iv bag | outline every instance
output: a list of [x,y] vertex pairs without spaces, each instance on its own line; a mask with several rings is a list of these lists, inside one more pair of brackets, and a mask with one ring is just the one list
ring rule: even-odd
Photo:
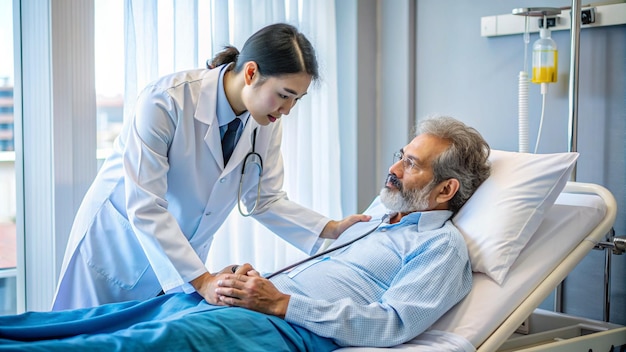
[[537,84],[542,83],[553,83],[557,81],[558,69],[558,54],[556,44],[550,36],[550,31],[545,28],[540,28],[540,38],[533,44],[532,67],[532,82]]

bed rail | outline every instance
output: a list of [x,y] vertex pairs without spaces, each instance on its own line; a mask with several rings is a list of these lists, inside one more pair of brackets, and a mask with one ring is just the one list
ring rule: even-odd
[[515,331],[525,320],[549,295],[555,288],[593,248],[596,244],[600,243],[605,236],[611,229],[616,219],[617,207],[616,201],[612,193],[602,186],[594,184],[569,181],[562,193],[591,194],[597,195],[606,203],[606,213],[600,222],[572,252],[569,256],[565,258],[513,312],[477,349],[477,352],[492,352],[497,350]]

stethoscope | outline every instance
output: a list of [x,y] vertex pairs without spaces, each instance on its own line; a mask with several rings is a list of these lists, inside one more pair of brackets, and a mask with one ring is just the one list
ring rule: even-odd
[[[255,152],[256,139],[257,135],[257,128],[255,128],[253,133],[252,140],[252,151],[245,156],[240,178],[238,193],[238,210],[242,216],[247,217],[253,214],[256,209],[260,199],[261,176],[263,169],[263,162],[261,156]],[[252,210],[247,213],[242,210],[242,200],[241,200],[243,181],[244,177],[247,168],[251,168],[256,167],[258,171],[257,196]]]

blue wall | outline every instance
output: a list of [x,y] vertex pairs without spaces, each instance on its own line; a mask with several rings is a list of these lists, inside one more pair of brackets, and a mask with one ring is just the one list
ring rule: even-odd
[[[416,114],[418,118],[435,112],[452,115],[477,128],[494,149],[515,151],[518,147],[517,94],[518,72],[523,69],[524,45],[522,34],[487,38],[480,35],[480,17],[507,14],[517,7],[556,7],[571,6],[571,1],[514,1],[489,0],[477,1],[421,0],[417,2],[416,16],[417,28]],[[577,166],[577,181],[598,183],[609,189],[618,201],[618,215],[615,227],[617,235],[626,235],[626,168],[625,164],[626,128],[626,25],[582,29],[580,37],[578,150],[581,154]],[[539,149],[540,153],[568,151],[568,144],[570,31],[555,31],[551,34],[559,49],[559,71],[558,82],[549,86],[546,102],[544,126]],[[564,312],[602,320],[604,253],[594,250],[570,275],[564,285]],[[610,322],[626,324],[626,255],[613,256]],[[541,112],[541,96],[539,86],[531,83],[529,95],[530,151],[534,149]],[[530,39],[530,48],[539,35],[533,32]],[[552,300],[542,303],[542,308],[552,308]]]

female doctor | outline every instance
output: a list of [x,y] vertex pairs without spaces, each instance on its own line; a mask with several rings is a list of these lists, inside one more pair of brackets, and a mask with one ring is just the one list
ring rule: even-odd
[[[303,34],[288,24],[274,24],[261,29],[247,40],[240,53],[233,47],[228,47],[213,59],[210,70],[199,69],[176,73],[160,78],[146,87],[139,96],[133,116],[125,124],[115,143],[112,155],[106,160],[87,193],[78,211],[71,232],[52,309],[57,310],[94,306],[106,303],[130,300],[145,300],[162,292],[197,291],[208,303],[219,304],[215,291],[217,281],[223,273],[209,273],[204,265],[214,234],[238,201],[239,192],[246,209],[254,209],[252,216],[291,244],[308,253],[316,251],[323,238],[336,238],[353,223],[369,219],[363,215],[353,215],[336,222],[289,200],[283,190],[283,167],[280,146],[282,136],[281,117],[288,114],[295,103],[305,95],[312,80],[318,79],[318,67],[313,47]],[[253,168],[262,163],[259,188],[258,179],[239,185],[246,156],[253,151]],[[229,128],[235,135],[236,144],[230,158],[222,152],[228,148],[222,140]],[[228,124],[235,119],[240,119],[239,127]]]

